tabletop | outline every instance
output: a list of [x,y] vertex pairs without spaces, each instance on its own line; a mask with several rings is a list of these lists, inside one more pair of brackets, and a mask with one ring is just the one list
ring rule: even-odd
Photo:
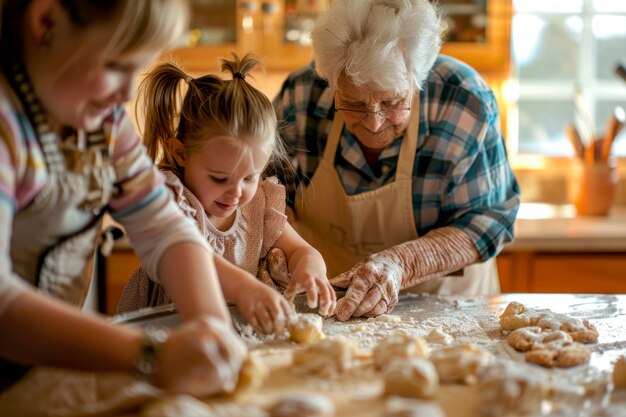
[[[538,415],[563,416],[617,416],[626,414],[626,389],[613,390],[602,383],[609,382],[616,358],[626,355],[626,295],[512,293],[489,297],[436,296],[423,294],[403,294],[398,304],[389,314],[374,319],[354,318],[346,322],[340,322],[331,317],[324,320],[323,328],[326,336],[341,335],[350,339],[364,351],[370,350],[387,337],[397,332],[424,337],[434,329],[451,336],[450,345],[471,343],[492,355],[494,361],[515,363],[549,373],[551,380],[568,387],[567,394],[558,401],[551,399]],[[259,390],[239,395],[235,398],[209,400],[210,405],[231,402],[265,409],[287,393],[296,392],[317,393],[332,399],[336,408],[336,416],[386,417],[382,376],[371,364],[363,363],[340,375],[331,378],[301,374],[291,364],[291,353],[302,347],[283,338],[260,337],[241,321],[236,325],[250,350],[264,359],[271,369],[270,376]],[[566,369],[547,369],[525,363],[524,355],[511,348],[506,342],[506,335],[500,328],[498,317],[512,300],[534,309],[548,309],[553,312],[588,320],[600,331],[597,343],[586,345],[593,351],[588,364]],[[440,406],[448,417],[474,417],[484,415],[478,384],[441,384],[436,395],[432,400]],[[589,384],[595,381],[604,388],[594,391],[594,398],[589,397]],[[429,342],[429,348],[434,351],[444,346]],[[172,316],[155,320],[171,322]],[[234,311],[234,320],[239,321],[241,317]]]

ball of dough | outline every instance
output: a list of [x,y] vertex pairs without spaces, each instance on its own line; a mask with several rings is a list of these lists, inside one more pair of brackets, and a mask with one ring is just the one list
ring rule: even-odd
[[384,412],[380,417],[444,417],[446,415],[442,409],[436,402],[396,397],[390,397],[386,400]]
[[314,345],[310,345],[298,350],[293,353],[293,361],[294,369],[331,378],[335,377],[351,367],[357,347],[352,341],[341,336],[332,336]]
[[428,356],[429,351],[426,343],[423,338],[410,336],[402,333],[398,333],[390,336],[377,345],[373,352],[375,366],[379,369],[384,369],[391,361],[399,359],[424,358]]
[[287,325],[291,340],[301,344],[313,344],[318,342],[326,336],[323,332],[323,320],[321,316],[311,313],[299,313],[294,320],[293,320]]
[[262,359],[253,353],[249,353],[240,370],[236,392],[251,391],[258,390],[269,375],[269,369]]
[[425,399],[432,398],[437,392],[439,385],[439,380],[437,372],[433,364],[428,359],[420,358],[414,358],[407,360],[396,360],[387,365],[383,373],[385,386],[385,395],[397,395],[402,397],[419,398]]
[[541,414],[542,401],[548,397],[550,387],[549,377],[545,370],[524,363],[508,362],[501,362],[486,368],[480,376],[479,389],[478,391],[481,397],[481,413],[486,417],[496,417],[512,415],[537,415]]
[[140,417],[178,417],[183,416],[206,417],[216,417],[208,405],[193,397],[186,395],[176,395],[159,399],[145,406],[140,413]]
[[282,397],[270,408],[269,413],[270,417],[332,417],[335,413],[335,407],[331,400],[325,396],[318,394],[307,392],[293,392]]
[[476,382],[479,371],[493,359],[489,353],[479,348],[473,344],[469,343],[448,347],[442,348],[433,352],[430,357],[437,371],[441,383],[471,383]]
[[615,389],[626,389],[626,356],[620,356],[614,365],[612,376],[613,383]]

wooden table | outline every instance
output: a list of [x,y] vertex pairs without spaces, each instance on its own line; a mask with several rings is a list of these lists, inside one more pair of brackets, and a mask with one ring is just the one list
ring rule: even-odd
[[[492,354],[498,360],[524,362],[523,355],[510,348],[503,340],[505,336],[499,327],[498,316],[510,301],[518,301],[530,308],[545,309],[589,320],[599,329],[600,337],[596,344],[588,345],[593,351],[590,364],[569,369],[554,369],[549,371],[553,377],[569,384],[581,384],[589,379],[608,375],[616,358],[626,354],[626,295],[510,294],[493,297],[443,297],[411,294],[402,296],[400,302],[390,314],[395,320],[386,317],[376,320],[356,318],[342,324],[333,318],[324,320],[324,330],[327,335],[340,334],[355,341],[362,349],[370,349],[387,336],[397,331],[424,336],[435,327],[453,336],[452,344],[473,343]],[[329,397],[335,402],[338,416],[382,417],[384,408],[382,376],[370,366],[357,367],[341,376],[331,380],[297,373],[290,365],[291,352],[301,347],[285,340],[260,340],[257,336],[244,335],[244,339],[251,350],[263,356],[272,369],[270,377],[259,391],[238,396],[235,402],[265,408],[287,392],[296,391],[315,392]],[[448,417],[479,417],[480,396],[476,385],[447,384],[441,386],[435,399],[445,411]],[[614,407],[605,416],[616,415],[614,411],[626,407],[626,389],[612,393],[610,407]],[[576,412],[584,409],[582,400],[574,406]],[[570,409],[565,415],[577,415]],[[433,350],[443,346],[430,345]]]

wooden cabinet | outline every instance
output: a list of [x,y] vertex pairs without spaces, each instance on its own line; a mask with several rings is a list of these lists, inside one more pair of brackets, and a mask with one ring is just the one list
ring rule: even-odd
[[502,292],[531,292],[554,293],[596,293],[607,294],[626,293],[626,252],[608,253],[586,252],[545,252],[515,251],[502,253],[497,258],[497,262]]
[[[212,2],[197,0],[193,3],[192,27],[185,46],[166,53],[164,57],[173,57],[190,72],[218,71],[218,58],[228,56],[232,50],[240,54],[253,52],[262,58],[268,71],[288,71],[308,63],[312,57],[306,31],[310,30],[318,14],[329,7],[330,0],[220,0]],[[442,53],[456,57],[484,73],[504,73],[509,71],[510,49],[511,0],[439,0],[438,3],[443,12],[445,33],[448,39],[444,42]]]
[[104,313],[108,315],[113,315],[117,307],[122,292],[125,286],[132,274],[140,264],[139,260],[132,248],[120,247],[116,247],[109,256],[102,260],[103,264],[102,270],[104,282]]

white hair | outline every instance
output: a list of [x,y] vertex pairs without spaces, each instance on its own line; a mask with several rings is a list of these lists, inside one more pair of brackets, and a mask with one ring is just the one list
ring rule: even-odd
[[336,87],[339,76],[343,73],[358,87],[370,83],[382,90],[400,92],[415,88],[420,89],[434,63],[441,46],[441,34],[440,15],[436,7],[427,0],[334,0],[330,10],[320,15],[311,34],[314,57],[318,74],[327,79],[331,86]]

